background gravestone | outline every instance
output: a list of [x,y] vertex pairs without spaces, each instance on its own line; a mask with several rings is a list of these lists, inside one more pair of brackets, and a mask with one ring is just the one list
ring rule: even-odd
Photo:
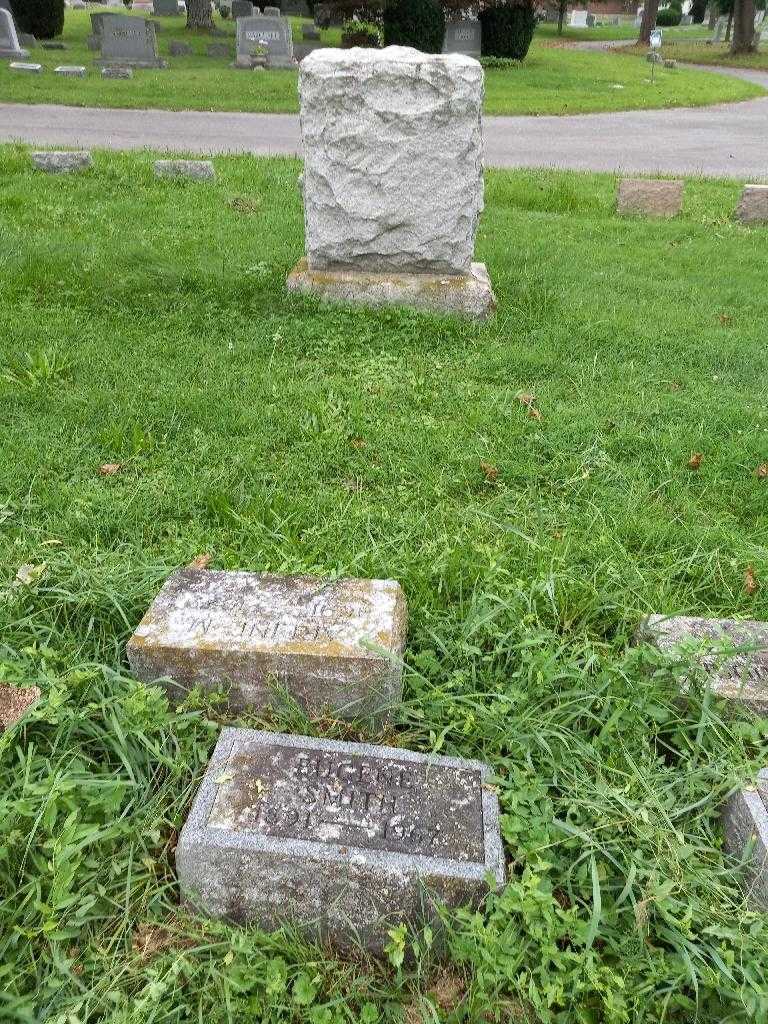
[[233,0],[231,8],[231,15],[233,19],[236,19],[244,17],[252,17],[254,14],[254,4],[248,0]]
[[0,58],[9,58],[22,59],[30,55],[28,51],[22,48],[20,44],[15,24],[10,10],[4,8],[0,8]]
[[617,202],[617,212],[621,215],[641,214],[646,216],[664,218],[673,217],[679,214],[682,208],[684,182],[680,180],[646,179],[622,179],[619,183]]
[[768,185],[756,184],[746,184],[743,189],[741,197],[736,212],[736,218],[744,224],[761,223],[768,223]]
[[156,35],[154,24],[140,17],[113,15],[104,18],[102,22],[101,41],[101,59],[96,62],[103,66],[114,65],[143,68],[167,68],[167,62],[158,58]]
[[240,729],[224,728],[176,847],[177,874],[184,901],[209,915],[272,929],[286,922],[337,945],[381,953],[395,924],[441,927],[436,901],[448,906],[479,905],[489,888],[504,885],[505,867],[500,834],[498,797],[487,781],[491,770],[481,762],[420,754],[397,748],[338,742]]
[[481,54],[482,29],[480,21],[464,20],[465,21],[447,22],[446,27],[442,53],[460,53],[479,58]]
[[382,714],[398,704],[402,694],[402,657],[406,628],[406,608],[402,590],[394,580],[321,580],[310,577],[183,569],[167,581],[128,643],[127,652],[132,671],[142,680],[171,679],[170,693],[181,696],[194,685],[207,689],[226,687],[232,707],[261,710],[281,701],[281,689],[313,716],[329,711],[337,717],[352,718]]
[[238,60],[251,56],[259,46],[266,47],[269,67],[282,67],[289,68],[294,66],[292,32],[290,23],[282,17],[267,17],[263,15],[254,15],[253,17],[237,18],[237,47],[236,51]]
[[174,16],[178,14],[178,4],[177,0],[153,0],[153,11],[154,15],[163,17],[170,16]]
[[746,787],[733,794],[725,805],[722,818],[726,851],[741,861],[748,846],[753,846],[746,872],[748,895],[748,909],[755,911],[768,911],[768,768],[759,772],[755,785]]

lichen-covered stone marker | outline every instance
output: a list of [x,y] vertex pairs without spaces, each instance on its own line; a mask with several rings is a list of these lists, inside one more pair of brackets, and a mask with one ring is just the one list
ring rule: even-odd
[[496,791],[487,781],[491,769],[480,762],[420,754],[400,749],[227,728],[222,732],[176,849],[177,874],[185,901],[209,915],[273,929],[285,921],[343,947],[359,945],[378,953],[388,940],[387,931],[400,922],[437,925],[435,901],[451,906],[476,904],[488,890],[488,876],[503,884],[504,866]]
[[667,653],[691,654],[695,662],[707,676],[713,693],[741,704],[760,714],[768,714],[768,623],[748,620],[743,621],[676,616],[651,615],[640,625],[639,638],[650,640],[661,650]]
[[680,180],[646,179],[622,179],[619,184],[617,203],[617,212],[621,215],[641,214],[649,217],[668,218],[678,215],[682,208],[684,182]]
[[301,125],[305,158],[303,178],[306,254],[288,277],[288,290],[313,293],[327,299],[367,304],[396,303],[481,317],[493,311],[495,301],[485,265],[473,262],[477,224],[484,204],[481,111],[484,91],[483,70],[477,61],[461,54],[429,55],[407,47],[394,46],[383,49],[321,49],[310,53],[300,64]]
[[189,178],[197,180],[215,180],[216,175],[213,162],[206,160],[167,159],[154,161],[154,172],[156,177],[163,178]]
[[53,174],[67,174],[87,170],[94,166],[90,151],[38,151],[31,153],[31,159],[34,166],[39,170]]
[[752,852],[746,871],[746,881],[750,898],[755,910],[768,910],[768,768],[759,772],[755,786],[746,787],[731,796],[723,811],[723,826],[726,850],[741,860],[749,843],[753,843]]
[[169,690],[176,696],[199,684],[203,689],[228,687],[231,705],[237,709],[261,710],[278,702],[283,691],[313,716],[328,712],[347,719],[383,714],[398,704],[402,696],[402,657],[406,633],[406,603],[402,590],[396,581],[351,579],[325,580],[309,577],[188,569],[180,570],[166,582],[128,644],[128,657],[133,672],[142,680],[170,679]]
[[741,197],[736,212],[736,218],[744,224],[763,223],[768,223],[768,185],[754,184],[746,184],[743,189]]

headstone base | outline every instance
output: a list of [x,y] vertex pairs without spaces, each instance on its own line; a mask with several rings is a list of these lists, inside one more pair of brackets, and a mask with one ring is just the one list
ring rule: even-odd
[[398,305],[439,313],[456,314],[478,319],[487,319],[497,307],[486,265],[482,263],[472,263],[470,273],[460,275],[446,275],[415,273],[358,271],[349,269],[332,269],[310,270],[306,258],[302,258],[289,274],[286,283],[288,291],[315,295],[325,301],[369,306]]
[[746,875],[749,902],[751,910],[768,910],[768,814],[765,801],[768,796],[768,770],[764,769],[758,774],[757,785],[745,788],[732,795],[724,807],[722,819],[726,850],[735,857],[741,858],[748,843],[754,838],[754,847]]
[[21,60],[23,60],[30,56],[28,49],[22,49],[14,50],[7,48],[0,48],[0,58],[4,59],[11,58]]
[[143,61],[126,59],[118,60],[101,59],[94,62],[96,66],[104,68],[126,68],[149,69],[166,69],[170,66],[167,61],[160,59]]
[[183,901],[207,915],[273,930],[285,923],[344,949],[363,949],[379,955],[390,940],[388,930],[403,922],[413,926],[430,925],[438,934],[441,925],[437,906],[477,906],[490,888],[504,883],[505,869],[499,826],[498,797],[486,781],[491,770],[481,762],[421,754],[397,748],[323,740],[242,729],[224,728],[176,847],[176,865]]

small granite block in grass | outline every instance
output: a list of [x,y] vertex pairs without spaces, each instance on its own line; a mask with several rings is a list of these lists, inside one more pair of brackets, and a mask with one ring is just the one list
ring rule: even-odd
[[189,178],[197,180],[215,180],[215,170],[212,162],[204,160],[188,160],[178,159],[176,160],[158,160],[154,162],[154,172],[156,177],[175,178]]
[[746,706],[758,714],[768,714],[768,623],[755,621],[652,615],[641,625],[640,636],[651,641],[662,651],[668,653],[692,654],[696,663],[707,675],[713,693]]
[[133,69],[129,67],[106,67],[101,70],[101,77],[105,79],[129,79],[133,78]]
[[743,189],[741,197],[736,212],[736,218],[744,224],[751,224],[768,223],[768,185],[756,184],[746,184]]
[[85,66],[71,65],[62,65],[56,67],[54,70],[56,74],[67,77],[72,77],[85,78],[87,75],[87,70]]
[[768,768],[759,772],[755,786],[746,787],[730,797],[723,811],[722,819],[726,851],[742,860],[747,850],[751,846],[745,877],[748,895],[748,909],[755,911],[764,911],[768,909]]
[[352,579],[324,580],[310,577],[188,569],[177,572],[165,584],[127,645],[131,670],[143,681],[170,680],[169,691],[178,697],[197,684],[206,690],[227,687],[232,707],[259,711],[279,701],[285,692],[312,716],[327,713],[344,718],[379,716],[399,704],[402,696],[402,656],[406,633],[406,606],[403,592],[396,581]]
[[41,151],[30,154],[33,164],[38,169],[51,174],[71,173],[91,168],[93,163],[90,151]]
[[440,926],[436,906],[477,905],[488,891],[488,884],[503,885],[505,874],[497,795],[487,780],[491,770],[481,762],[421,754],[394,748],[226,728],[220,737],[176,849],[177,872],[184,901],[208,915],[272,929],[286,923],[343,948],[358,947],[380,954],[389,940],[388,931],[399,924]]
[[66,45],[62,42],[57,40],[43,40],[40,44],[41,48],[48,50],[52,50],[63,51],[67,49]]
[[193,51],[191,44],[179,41],[171,41],[169,48],[169,52],[171,56],[191,56]]
[[231,46],[229,44],[219,43],[213,43],[206,46],[206,56],[213,58],[227,58],[231,56],[232,50]]
[[13,71],[34,74],[40,74],[43,70],[43,66],[38,63],[34,63],[11,61],[8,67]]
[[640,214],[651,217],[667,218],[676,216],[681,212],[684,182],[680,180],[642,179],[622,179],[619,184],[617,210],[620,215]]

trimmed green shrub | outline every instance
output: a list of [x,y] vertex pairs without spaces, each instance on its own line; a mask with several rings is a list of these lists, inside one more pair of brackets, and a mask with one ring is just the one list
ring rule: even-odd
[[516,0],[516,2],[501,3],[481,11],[479,16],[482,26],[482,56],[511,58],[517,60],[523,60],[527,54],[531,43],[536,25],[533,0]]
[[342,28],[342,48],[360,47],[377,48],[381,46],[381,35],[379,27],[371,22],[350,20],[345,22]]
[[395,0],[384,9],[383,25],[385,45],[400,45],[411,46],[425,53],[441,53],[445,32],[445,17],[441,6],[437,0]]
[[64,24],[64,0],[12,0],[12,11],[16,25],[20,31],[34,35],[37,39],[49,39],[61,34]]
[[657,26],[662,27],[670,27],[679,25],[681,21],[682,15],[680,10],[672,7],[659,11],[657,15],[656,22]]

